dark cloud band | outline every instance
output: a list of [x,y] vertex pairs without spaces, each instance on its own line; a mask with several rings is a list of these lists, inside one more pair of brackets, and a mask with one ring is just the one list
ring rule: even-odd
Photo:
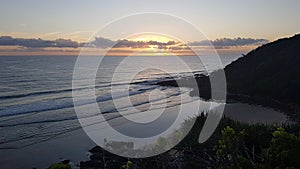
[[260,45],[270,42],[266,39],[258,39],[246,38],[242,38],[238,37],[233,39],[227,38],[218,39],[211,41],[207,40],[192,42],[187,45],[192,46],[208,46],[213,45],[217,47],[222,47],[239,46],[256,45]]
[[[46,40],[40,39],[33,39],[15,38],[8,36],[2,36],[0,39],[0,46],[20,46],[28,48],[45,48],[49,47],[58,48],[76,48],[84,46],[94,48],[104,48],[102,49],[109,48],[148,48],[152,45],[156,45],[158,49],[171,49],[176,45],[180,45],[180,43],[175,41],[162,42],[154,41],[134,41],[123,39],[125,40],[119,40],[115,41],[101,37],[96,37],[93,41],[85,43],[81,43],[68,39]],[[224,38],[211,41],[208,40],[192,42],[187,45],[190,46],[208,46],[213,45],[216,47],[244,46],[249,45],[259,45],[264,44],[268,42],[268,40],[264,39],[240,38],[241,37],[232,39],[228,38]]]
[[54,47],[63,48],[65,47],[76,48],[80,46],[80,43],[71,40],[63,39],[51,40],[35,39],[34,39],[14,38],[9,36],[4,36],[0,37],[0,46],[20,46],[30,48],[39,48]]

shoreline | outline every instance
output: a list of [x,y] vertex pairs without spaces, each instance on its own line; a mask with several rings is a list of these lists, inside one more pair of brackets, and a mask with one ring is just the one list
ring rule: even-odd
[[[296,113],[300,111],[300,105],[293,103],[285,101],[281,101],[265,96],[252,96],[245,94],[244,94],[229,92],[227,90],[226,103],[246,103],[252,105],[257,105],[269,108],[280,111],[287,115],[292,121],[296,122],[300,122],[300,116]],[[207,101],[211,99],[211,91],[209,77],[205,75],[199,74],[195,74],[194,77],[187,77],[180,79],[175,80],[175,79],[157,82],[153,84],[161,86],[179,87],[177,82],[179,82],[184,87],[188,87],[193,89],[190,93],[191,98],[192,97],[199,97]],[[194,85],[192,85],[194,80],[196,80],[197,85],[196,89]]]

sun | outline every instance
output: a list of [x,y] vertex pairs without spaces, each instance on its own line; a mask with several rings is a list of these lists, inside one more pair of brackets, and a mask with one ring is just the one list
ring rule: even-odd
[[150,33],[144,33],[142,34],[138,34],[128,37],[122,41],[126,47],[125,48],[121,46],[121,48],[114,48],[110,51],[108,55],[116,55],[117,52],[122,53],[122,55],[127,56],[164,56],[185,55],[194,55],[194,53],[188,47],[185,43],[175,38],[165,35]]
[[170,41],[176,41],[176,40],[166,36],[153,34],[140,34],[142,35],[138,35],[128,38],[128,40],[134,41],[138,41],[136,42],[140,41],[145,42],[154,41],[164,43],[166,43]]

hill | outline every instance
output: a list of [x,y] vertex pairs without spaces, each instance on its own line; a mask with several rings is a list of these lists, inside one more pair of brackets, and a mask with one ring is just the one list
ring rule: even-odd
[[267,98],[275,99],[283,102],[300,104],[300,33],[290,38],[279,39],[279,40],[266,44],[250,52],[246,55],[240,58],[229,65],[225,69],[226,78],[227,80],[228,92],[232,93],[245,94],[251,96],[257,96]]

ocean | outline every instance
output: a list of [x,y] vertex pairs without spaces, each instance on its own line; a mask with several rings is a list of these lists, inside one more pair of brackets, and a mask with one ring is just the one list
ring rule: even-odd
[[[33,167],[45,167],[60,158],[72,158],[73,162],[77,164],[81,157],[86,155],[83,151],[81,155],[75,154],[84,150],[87,151],[88,147],[95,144],[87,138],[81,140],[78,135],[74,136],[71,134],[77,131],[82,132],[82,127],[78,121],[78,115],[75,113],[72,95],[72,91],[76,90],[80,92],[84,95],[90,88],[95,88],[96,99],[86,100],[79,106],[84,107],[96,101],[101,109],[102,114],[109,118],[114,118],[118,116],[117,111],[125,112],[125,115],[136,114],[135,108],[141,112],[146,113],[149,108],[159,109],[164,106],[163,100],[168,98],[168,105],[175,107],[183,103],[189,104],[199,100],[199,98],[189,96],[190,89],[183,90],[179,90],[175,87],[165,87],[153,85],[153,82],[162,81],[172,78],[181,78],[192,75],[193,72],[202,73],[210,72],[218,68],[219,65],[215,65],[214,61],[210,60],[209,56],[203,56],[206,65],[199,62],[199,58],[192,56],[183,56],[179,59],[169,56],[142,56],[138,57],[132,56],[128,62],[122,63],[123,57],[105,57],[99,67],[94,86],[88,86],[72,87],[73,73],[77,57],[73,56],[1,56],[0,60],[0,157],[0,165],[9,168],[12,164],[15,169],[24,165],[28,168]],[[263,110],[270,113],[272,117],[276,117],[275,120],[284,119],[282,114],[270,109],[261,107],[257,107],[241,104],[236,104],[237,107],[246,109],[249,117],[254,115],[248,112],[256,112]],[[87,64],[81,67],[83,74],[87,74],[92,71],[89,65],[95,62],[98,58],[94,56],[84,58]],[[131,103],[124,103],[118,111],[109,103],[114,99],[121,99],[125,97],[129,97]],[[40,152],[39,157],[33,158],[30,162],[23,160],[22,165],[17,163],[13,165],[13,161],[25,159],[26,153],[34,153]],[[224,66],[237,59],[239,55],[226,55],[220,57]],[[73,147],[64,146],[65,138],[74,142],[69,144],[75,146],[79,149],[76,152]],[[97,111],[95,114],[81,115],[79,118],[92,118],[97,115]],[[92,80],[85,76],[80,79],[75,79],[83,82]],[[146,115],[144,121],[153,120],[151,115]],[[234,107],[230,104],[228,108],[232,114]],[[182,59],[188,67],[182,65]],[[59,138],[64,141],[55,142]],[[139,71],[144,68],[148,68],[145,71]],[[164,67],[166,71],[158,69]],[[79,144],[86,144],[80,148]],[[164,97],[161,97],[161,93],[164,93]],[[183,101],[178,98],[186,98]],[[132,74],[136,74],[132,79]],[[259,117],[258,113],[254,114]],[[113,86],[115,90],[111,90]],[[129,91],[129,95],[125,94]]]

